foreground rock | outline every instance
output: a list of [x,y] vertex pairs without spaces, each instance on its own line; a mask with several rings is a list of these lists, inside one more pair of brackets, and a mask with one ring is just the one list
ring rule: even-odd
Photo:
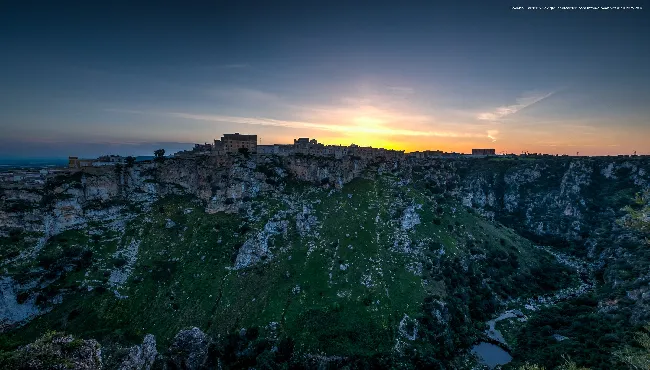
[[208,348],[210,341],[208,337],[198,327],[193,327],[192,329],[180,331],[175,337],[169,350],[170,354],[170,362],[178,368],[181,369],[193,370],[202,368],[207,361],[208,355]]
[[119,369],[122,370],[150,370],[158,353],[156,347],[156,341],[154,335],[149,334],[144,337],[143,344],[131,347],[127,356],[123,361]]
[[12,353],[9,358],[0,363],[0,367],[10,369],[27,369],[32,370],[59,369],[82,370],[97,370],[103,368],[100,344],[94,339],[89,340],[75,339],[70,335],[65,335],[58,333],[50,333],[35,342],[25,346]]

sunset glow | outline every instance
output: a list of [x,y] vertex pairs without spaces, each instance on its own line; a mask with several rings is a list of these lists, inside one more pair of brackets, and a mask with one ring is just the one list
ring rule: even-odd
[[[18,12],[4,23],[12,32],[0,32],[4,50],[0,88],[2,134],[0,156],[41,155],[67,156],[71,151],[96,155],[115,151],[144,155],[161,145],[171,152],[215,139],[225,132],[257,133],[264,143],[292,143],[296,137],[310,137],[326,143],[368,145],[407,150],[439,150],[469,153],[473,147],[493,147],[499,152],[601,155],[650,154],[650,73],[650,53],[642,36],[650,31],[637,13],[574,13],[566,18],[557,13],[517,13],[506,7],[479,4],[462,8],[425,6],[408,7],[398,16],[380,7],[377,11],[351,5],[337,13],[314,9],[295,17],[290,11],[270,7],[254,14],[218,11],[210,7],[192,16],[192,27],[173,28],[176,12],[161,9],[159,22],[132,14],[132,8],[108,13],[89,10],[85,21],[98,26],[80,33],[81,21],[77,17],[55,22],[57,9]],[[153,30],[139,38],[129,37],[141,27]],[[237,17],[257,26],[242,29]],[[538,35],[554,42],[530,43]]]

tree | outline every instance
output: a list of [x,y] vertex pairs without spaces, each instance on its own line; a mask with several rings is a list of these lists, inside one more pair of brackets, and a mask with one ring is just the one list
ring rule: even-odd
[[[621,221],[622,224],[627,227],[646,234],[650,234],[650,191],[644,191],[646,192],[637,194],[634,206],[628,206],[623,209],[628,213]],[[646,239],[646,241],[650,243],[650,240]]]
[[154,151],[154,155],[155,155],[154,161],[160,162],[164,161],[165,150],[163,149],[158,149]]
[[136,161],[136,158],[133,156],[130,156],[126,157],[126,168],[130,168],[133,167]]
[[247,148],[239,148],[238,151],[239,153],[244,155],[247,159],[249,156],[249,149]]
[[517,370],[545,370],[545,368],[536,364],[531,364],[527,363],[525,364],[520,366]]
[[[555,370],[590,370],[587,368],[579,366],[569,358],[563,355],[564,363],[561,365],[555,368]],[[546,370],[545,367],[535,364],[526,363],[520,366],[517,370]]]
[[627,364],[628,364],[631,369],[650,369],[650,323],[644,327],[644,330],[636,334],[636,340],[640,348],[635,348],[628,346],[619,351],[615,352],[615,356]]

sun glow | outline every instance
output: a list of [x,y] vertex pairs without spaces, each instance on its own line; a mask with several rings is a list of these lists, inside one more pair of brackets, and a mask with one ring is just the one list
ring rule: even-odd
[[361,127],[376,128],[382,125],[387,122],[386,121],[381,119],[367,116],[358,116],[360,117],[356,117],[351,121],[354,122],[357,126]]

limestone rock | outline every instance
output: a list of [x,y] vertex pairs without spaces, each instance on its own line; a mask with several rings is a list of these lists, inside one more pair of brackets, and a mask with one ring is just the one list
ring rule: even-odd
[[13,359],[16,365],[35,370],[48,369],[93,370],[99,370],[103,368],[101,353],[101,348],[98,342],[93,339],[89,340],[75,339],[70,335],[65,335],[58,333],[51,333],[44,336],[35,342],[27,345],[17,350]]
[[234,268],[237,269],[241,269],[264,260],[270,260],[272,255],[269,249],[269,238],[280,233],[286,234],[288,225],[288,221],[284,220],[278,221],[269,221],[260,232],[245,242],[240,249],[237,255]]
[[11,327],[15,324],[29,320],[37,315],[42,311],[35,305],[35,297],[30,297],[26,302],[18,303],[15,288],[15,283],[11,277],[0,277],[0,332],[3,332],[7,328]]
[[420,224],[420,219],[418,214],[413,206],[412,206],[410,207],[409,207],[405,210],[401,220],[401,226],[403,230],[408,230],[413,229],[416,225]]
[[156,347],[156,341],[154,336],[150,334],[147,334],[144,339],[142,345],[138,345],[131,347],[127,356],[122,362],[119,368],[121,370],[150,370],[152,365],[154,362],[158,353]]
[[193,327],[192,329],[180,331],[175,337],[172,344],[169,349],[171,362],[180,369],[195,370],[201,368],[203,364],[207,361],[208,349],[210,342],[209,338],[198,327]]

